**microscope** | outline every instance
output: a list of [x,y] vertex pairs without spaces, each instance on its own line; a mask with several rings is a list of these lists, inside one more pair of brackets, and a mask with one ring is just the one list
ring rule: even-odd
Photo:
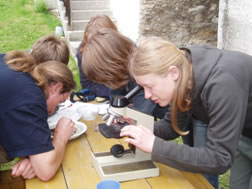
[[[159,176],[159,169],[155,162],[151,161],[151,153],[146,153],[137,148],[124,150],[119,148],[119,154],[118,156],[113,153],[113,147],[117,147],[122,145],[114,145],[110,152],[106,152],[92,153],[91,156],[92,162],[98,174],[102,180],[107,179],[111,179],[119,181],[123,181],[132,180],[150,177],[154,177]],[[135,96],[143,88],[137,85],[137,86],[124,96],[120,95],[112,97],[107,113],[104,115],[103,120],[107,120],[105,125],[104,123],[102,129],[104,132],[101,132],[100,127],[99,128],[100,132],[107,138],[111,138],[105,134],[104,135],[106,129],[110,130],[114,127],[115,131],[117,126],[114,126],[113,127],[114,122],[122,117],[134,121],[134,125],[142,125],[153,131],[154,119],[151,115],[135,110],[129,106],[129,100]],[[121,133],[117,129],[118,134]],[[118,148],[117,151],[118,154]]]

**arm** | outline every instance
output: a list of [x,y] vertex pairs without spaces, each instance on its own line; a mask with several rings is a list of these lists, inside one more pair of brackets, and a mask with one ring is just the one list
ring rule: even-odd
[[55,149],[48,152],[38,154],[29,156],[32,166],[34,169],[36,174],[41,180],[46,181],[50,180],[55,174],[59,167],[63,159],[63,157],[66,145],[74,129],[74,123],[70,120],[66,118],[63,118],[59,120],[59,121],[56,128],[53,141],[53,145]]
[[[155,123],[154,128],[154,133],[148,129],[141,125],[137,126],[133,125],[129,125],[122,128],[121,131],[120,135],[121,137],[126,136],[130,136],[130,138],[125,139],[125,142],[135,145],[135,146],[143,151],[147,152],[152,153],[154,143],[155,139],[155,134],[157,137],[161,137],[164,141],[174,139],[179,136],[173,129],[170,122],[170,112],[168,112],[165,117],[166,118]],[[181,124],[186,124],[190,117],[190,113],[188,112],[184,112],[186,113],[179,113],[178,116],[181,121],[178,122]],[[184,120],[180,119],[184,118]]]
[[218,83],[216,85],[216,80],[212,80],[214,83],[207,83],[205,89],[203,89],[202,93],[204,97],[203,105],[209,117],[208,140],[206,146],[199,148],[193,148],[186,145],[181,145],[163,140],[163,139],[156,137],[154,143],[152,154],[152,159],[155,161],[161,162],[176,168],[187,171],[196,172],[216,174],[221,174],[228,170],[231,166],[233,161],[239,138],[244,122],[247,106],[248,95],[245,89],[230,75],[226,73],[222,73],[222,78],[217,79]]
[[[191,147],[187,145],[170,142],[158,137],[153,138],[151,134],[140,127],[130,126],[124,127],[121,131],[121,136],[130,136],[131,138],[126,139],[126,142],[130,143],[142,150],[152,153],[152,159],[155,161],[160,162],[178,169],[186,171],[195,172],[215,174],[221,174],[229,169],[233,161],[239,138],[244,122],[246,111],[248,94],[235,79],[228,75],[221,80],[218,84],[214,83],[208,86],[203,93],[205,94],[205,108],[208,112],[209,120],[210,118],[208,133],[208,140],[207,145],[201,148]],[[160,128],[155,128],[155,133],[166,139],[173,135],[168,124],[167,131],[165,131],[165,125],[159,125]],[[236,91],[232,90],[236,85]],[[227,95],[223,98],[223,94]]]

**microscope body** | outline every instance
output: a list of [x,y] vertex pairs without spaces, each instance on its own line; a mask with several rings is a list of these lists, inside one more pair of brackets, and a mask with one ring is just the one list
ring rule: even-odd
[[[134,152],[131,150],[126,151],[123,156],[118,158],[113,156],[111,153],[107,152],[92,153],[92,162],[97,171],[97,172],[102,179],[111,179],[119,181],[133,180],[136,179],[151,177],[159,176],[159,169],[155,162],[151,162],[151,153],[146,153],[137,148],[136,148]],[[108,110],[108,114],[106,115],[104,119],[107,120],[107,127],[111,127],[111,125],[115,119],[118,119],[122,117],[127,119],[128,118],[134,120],[134,124],[137,128],[137,126],[142,125],[153,131],[154,121],[153,116],[147,114],[136,110],[132,108],[128,107],[128,98],[120,97],[116,97],[112,99],[111,104]]]
[[[140,125],[141,125],[147,128],[153,132],[154,120],[154,119],[152,116],[142,112],[136,110],[132,108],[127,106],[127,107],[120,108],[110,107],[110,111],[115,113],[126,119],[129,119],[134,120],[134,124],[136,127]],[[147,156],[151,157],[151,154],[147,153],[146,153],[142,151],[137,148],[135,150],[136,155],[142,154],[146,154],[144,155]]]

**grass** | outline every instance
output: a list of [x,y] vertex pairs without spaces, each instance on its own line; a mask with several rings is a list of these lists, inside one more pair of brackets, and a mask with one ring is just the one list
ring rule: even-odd
[[0,33],[0,52],[7,52],[11,50],[25,50],[29,49],[34,42],[39,38],[44,35],[53,34],[56,26],[61,25],[60,21],[55,17],[50,14],[51,13],[45,12],[43,13],[35,12],[34,7],[33,0],[0,0],[0,28],[1,26]]
[[35,11],[41,13],[47,13],[48,11],[48,7],[44,0],[35,0]]
[[[42,0],[37,0],[37,4],[35,5],[33,0],[0,0],[0,53],[5,53],[12,50],[25,50],[30,49],[33,43],[42,36],[50,34],[54,34],[55,28],[57,26],[61,26],[60,20],[49,12],[44,10],[44,6]],[[69,64],[69,67],[72,71],[74,73],[74,77],[77,84],[76,90],[80,89],[78,68],[73,58],[71,56]]]
[[74,76],[74,79],[77,85],[75,90],[73,91],[79,91],[81,88],[79,75],[79,71],[77,65],[75,61],[72,57],[70,57],[70,61],[68,65],[68,66],[71,70]]

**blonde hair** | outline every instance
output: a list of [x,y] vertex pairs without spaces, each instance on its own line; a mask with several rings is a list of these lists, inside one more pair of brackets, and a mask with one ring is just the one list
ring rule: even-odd
[[82,58],[82,67],[83,71],[88,78],[90,80],[94,82],[106,85],[108,87],[113,89],[125,87],[129,80],[128,61],[128,57],[134,47],[133,43],[127,38],[122,35],[118,32],[111,29],[106,28],[102,28],[93,36],[91,40],[87,41],[84,52]]
[[190,61],[185,57],[185,52],[179,49],[173,44],[160,38],[154,37],[153,38],[145,39],[139,43],[138,47],[134,50],[130,58],[129,65],[129,69],[130,73],[134,76],[139,76],[148,74],[153,73],[159,75],[164,76],[168,74],[168,70],[170,66],[176,66],[180,71],[180,76],[178,80],[178,85],[173,98],[171,118],[172,125],[174,129],[178,134],[183,135],[188,134],[188,131],[184,132],[179,129],[177,125],[176,116],[177,110],[182,112],[191,109],[192,103],[192,89],[193,85],[192,70],[192,65]]
[[114,30],[117,31],[117,27],[116,26],[108,16],[104,15],[97,15],[99,16],[92,17],[88,23],[85,29],[84,35],[81,48],[80,50],[81,54],[83,54],[84,48],[88,40],[95,34],[96,34],[99,29],[104,28],[109,28]]
[[35,60],[37,64],[48,61],[56,61],[61,62],[67,65],[69,61],[69,49],[65,41],[57,37],[52,35],[47,35],[49,36],[44,36],[40,38],[33,44],[32,49],[30,53],[33,57]]
[[76,86],[72,73],[67,66],[67,65],[61,63],[57,61],[48,61],[41,64],[36,64],[33,57],[23,52],[19,51],[12,51],[8,53],[7,53],[5,57],[5,61],[8,66],[12,69],[16,71],[23,72],[30,74],[36,81],[38,86],[43,90],[44,94],[48,97],[48,87],[52,84],[59,82],[63,84],[63,89],[62,87],[61,93],[70,92]]

